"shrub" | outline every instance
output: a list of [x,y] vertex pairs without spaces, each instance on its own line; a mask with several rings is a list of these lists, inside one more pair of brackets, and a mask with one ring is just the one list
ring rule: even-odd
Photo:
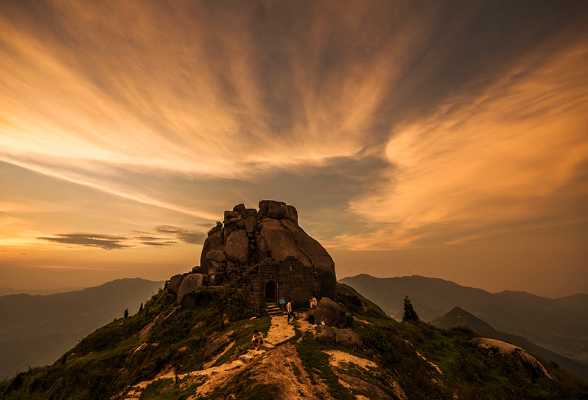
[[214,233],[223,229],[223,224],[221,221],[217,221],[215,226],[208,231],[208,236],[212,235]]

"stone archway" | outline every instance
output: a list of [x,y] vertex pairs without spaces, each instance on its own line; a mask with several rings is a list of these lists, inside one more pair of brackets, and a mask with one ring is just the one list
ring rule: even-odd
[[269,281],[265,283],[265,297],[266,303],[273,303],[277,302],[277,296],[276,283],[272,280]]

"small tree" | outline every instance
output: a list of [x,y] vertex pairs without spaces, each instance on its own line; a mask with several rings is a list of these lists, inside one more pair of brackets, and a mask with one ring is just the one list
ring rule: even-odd
[[140,303],[139,311],[137,312],[141,313],[143,309],[143,303]]
[[129,313],[128,314],[128,309],[125,309],[124,314],[124,318],[127,318]]
[[410,321],[419,321],[419,318],[411,303],[411,302],[408,297],[409,296],[405,296],[404,303],[404,312],[402,320],[403,322]]

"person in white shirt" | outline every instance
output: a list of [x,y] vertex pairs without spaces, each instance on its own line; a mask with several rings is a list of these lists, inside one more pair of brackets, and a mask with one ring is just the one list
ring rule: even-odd
[[287,322],[290,323],[290,319],[292,316],[292,322],[294,321],[295,317],[294,313],[292,311],[291,299],[290,298],[287,304],[286,309],[288,314],[288,318]]
[[259,350],[261,346],[262,346],[264,341],[263,337],[263,333],[260,332],[256,329],[252,338],[252,346],[254,349],[257,341],[257,350]]

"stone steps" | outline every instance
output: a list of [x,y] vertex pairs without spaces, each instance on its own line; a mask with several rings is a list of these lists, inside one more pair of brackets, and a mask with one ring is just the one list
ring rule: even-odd
[[271,316],[284,315],[284,313],[280,307],[277,304],[273,303],[268,303],[267,306],[267,313]]

